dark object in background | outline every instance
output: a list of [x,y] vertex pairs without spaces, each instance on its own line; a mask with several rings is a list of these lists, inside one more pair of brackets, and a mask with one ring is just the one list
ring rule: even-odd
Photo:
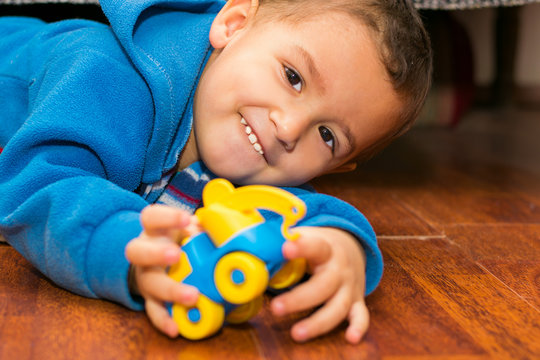
[[449,11],[426,10],[421,12],[422,17],[427,30],[430,35],[433,51],[433,83],[427,98],[425,106],[417,122],[417,124],[447,126],[456,126],[474,102],[476,87],[474,81],[474,55],[469,35],[464,27],[456,20]]
[[78,18],[98,21],[107,24],[108,22],[100,7],[94,4],[81,4],[59,3],[49,3],[45,4],[32,4],[10,5],[0,5],[0,16],[26,16],[39,18],[47,22],[52,22],[70,18]]

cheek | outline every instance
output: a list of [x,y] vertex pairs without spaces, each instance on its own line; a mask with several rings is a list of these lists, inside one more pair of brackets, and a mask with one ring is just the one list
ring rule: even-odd
[[205,163],[208,162],[218,163],[224,159],[225,159],[235,156],[238,147],[233,145],[238,141],[235,134],[230,131],[231,125],[227,126],[224,121],[218,121],[211,123],[206,123],[195,131],[198,149],[202,159]]
[[279,75],[277,71],[278,66],[271,61],[262,61],[259,59],[254,58],[251,62],[243,62],[235,64],[233,69],[229,70],[229,82],[230,90],[238,94],[240,100],[246,100],[253,96],[263,96],[267,98],[277,90]]
[[322,160],[327,158],[319,157],[315,151],[310,153],[303,153],[295,157],[294,161],[290,161],[287,165],[282,167],[283,173],[289,181],[293,181],[295,185],[306,183],[314,178],[323,174],[326,170],[328,161]]
[[208,146],[203,146],[201,150],[201,160],[216,176],[226,178],[231,180],[231,179],[235,173],[234,170],[235,169],[234,162],[231,161],[235,159],[234,148],[228,147],[226,150],[224,146],[213,144],[205,144]]

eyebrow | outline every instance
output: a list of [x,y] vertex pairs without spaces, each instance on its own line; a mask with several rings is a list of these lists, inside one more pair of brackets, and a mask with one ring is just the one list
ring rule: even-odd
[[322,91],[323,95],[326,91],[324,84],[324,81],[320,73],[317,68],[314,60],[310,53],[306,49],[300,45],[297,44],[293,46],[293,49],[300,53],[301,57],[307,66],[311,77],[314,78]]

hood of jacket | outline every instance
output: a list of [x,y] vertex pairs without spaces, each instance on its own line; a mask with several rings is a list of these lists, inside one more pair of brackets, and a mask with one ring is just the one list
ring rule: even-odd
[[154,105],[154,129],[148,145],[147,158],[152,161],[145,161],[143,182],[150,183],[159,179],[164,170],[171,169],[175,164],[189,136],[192,126],[192,103],[195,90],[202,71],[212,49],[209,40],[209,30],[216,15],[226,2],[222,0],[100,0],[100,4],[111,25],[117,39],[147,83],[152,94]]

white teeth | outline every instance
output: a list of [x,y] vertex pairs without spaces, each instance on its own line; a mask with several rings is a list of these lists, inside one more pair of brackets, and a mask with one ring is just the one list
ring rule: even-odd
[[248,139],[250,140],[251,144],[253,144],[257,143],[257,139],[258,140],[255,134],[249,134]]
[[245,120],[243,117],[241,120],[241,124],[245,125],[245,130],[247,135],[250,142],[253,146],[255,150],[256,151],[260,154],[263,155],[264,153],[262,149],[262,146],[258,143],[258,139],[256,135],[253,133],[252,129]]

